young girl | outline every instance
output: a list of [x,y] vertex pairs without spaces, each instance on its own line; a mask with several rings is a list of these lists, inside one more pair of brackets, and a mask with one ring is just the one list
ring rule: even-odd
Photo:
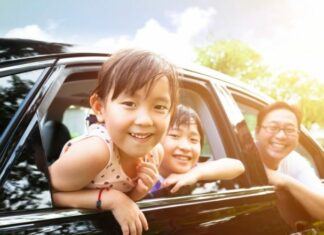
[[229,158],[220,159],[220,160],[198,163],[204,136],[202,125],[197,113],[192,109],[183,105],[178,105],[173,121],[171,124],[166,137],[163,139],[162,143],[164,150],[164,157],[159,169],[160,177],[160,181],[152,188],[151,192],[155,191],[161,187],[166,187],[172,185],[174,185],[171,190],[172,194],[176,192],[182,187],[186,185],[192,185],[199,181],[204,180],[231,179],[236,177],[243,173],[245,169],[241,161]]
[[90,105],[96,116],[98,123],[91,125],[87,134],[70,141],[64,146],[60,158],[49,167],[52,185],[55,191],[53,195],[55,205],[63,207],[78,207],[111,210],[121,227],[123,234],[142,234],[142,228],[147,230],[148,226],[144,215],[134,202],[144,197],[155,183],[158,176],[158,167],[163,156],[163,148],[158,144],[166,132],[177,101],[177,74],[175,68],[169,63],[157,55],[150,52],[139,50],[123,50],[110,57],[103,65],[98,75],[98,84],[90,98]]

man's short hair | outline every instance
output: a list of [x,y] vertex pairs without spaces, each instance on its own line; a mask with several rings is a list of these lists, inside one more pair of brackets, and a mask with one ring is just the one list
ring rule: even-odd
[[275,110],[282,109],[288,110],[292,112],[296,116],[298,125],[298,129],[300,126],[302,118],[302,114],[300,109],[295,105],[291,105],[285,102],[281,101],[277,101],[264,107],[258,114],[257,119],[257,128],[260,128],[267,114]]

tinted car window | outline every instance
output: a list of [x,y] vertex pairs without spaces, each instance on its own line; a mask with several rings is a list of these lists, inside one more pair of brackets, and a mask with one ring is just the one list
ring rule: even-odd
[[0,77],[0,104],[1,102],[0,111],[0,136],[21,104],[39,77],[43,70],[44,69],[39,69],[41,70],[30,71],[23,73],[15,74],[8,76]]
[[31,209],[46,208],[51,207],[51,198],[49,188],[49,184],[44,172],[45,172],[46,166],[43,151],[41,147],[39,132],[39,128],[35,128],[32,133],[22,147],[18,158],[10,170],[10,172],[0,190],[0,212],[5,211],[22,210]]

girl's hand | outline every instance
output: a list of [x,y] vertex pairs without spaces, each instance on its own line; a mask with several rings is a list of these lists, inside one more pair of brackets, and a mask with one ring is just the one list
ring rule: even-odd
[[154,186],[158,179],[159,175],[159,173],[156,164],[152,162],[142,162],[138,167],[138,174],[137,172],[138,177],[143,184],[146,188],[146,191],[148,191]]
[[153,163],[153,160],[148,160],[150,161],[140,163],[137,168],[137,174],[138,178],[137,183],[134,189],[130,192],[129,196],[134,200],[136,201],[144,197],[155,184],[157,182],[158,178],[158,170],[155,163]]
[[167,177],[162,184],[162,187],[167,187],[171,185],[175,185],[174,186],[170,191],[171,193],[175,193],[176,192],[182,187],[188,185],[192,185],[198,182],[198,177],[193,173],[186,173],[184,174],[172,174]]
[[126,195],[122,192],[115,190],[111,189],[107,195],[110,198],[106,200],[114,201],[111,204],[111,210],[115,218],[121,227],[123,235],[141,235],[143,230],[148,231],[148,224],[144,214],[138,207],[137,204]]

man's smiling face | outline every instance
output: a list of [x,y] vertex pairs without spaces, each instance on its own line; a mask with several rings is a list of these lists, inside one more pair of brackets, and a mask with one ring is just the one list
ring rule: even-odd
[[[265,117],[263,121],[261,126],[257,130],[256,135],[258,142],[258,148],[260,152],[263,161],[269,168],[273,169],[277,168],[281,160],[285,158],[289,153],[295,149],[298,143],[298,122],[296,117],[294,113],[286,109],[277,109],[268,113]],[[295,132],[292,130],[296,130]]]

